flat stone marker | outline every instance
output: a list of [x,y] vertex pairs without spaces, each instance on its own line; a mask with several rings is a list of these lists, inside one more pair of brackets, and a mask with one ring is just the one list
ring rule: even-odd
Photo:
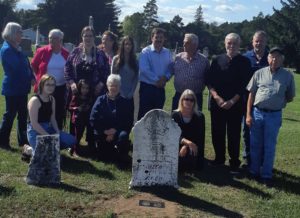
[[60,151],[59,134],[49,135],[37,136],[36,140],[37,140],[36,150],[35,151],[31,161],[29,165],[29,170],[26,179],[27,184],[34,185],[43,185],[60,184]]
[[141,186],[147,186],[164,185],[171,186],[178,188],[177,178],[178,174],[178,161],[179,139],[181,134],[181,130],[175,121],[173,121],[170,115],[162,110],[156,109],[148,112],[141,120],[137,122],[133,128],[134,139],[132,156],[133,160],[132,169],[132,178],[130,183],[130,187]]

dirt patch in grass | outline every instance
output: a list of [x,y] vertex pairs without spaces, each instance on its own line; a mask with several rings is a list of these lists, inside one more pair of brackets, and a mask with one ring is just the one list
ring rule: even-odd
[[[89,205],[88,207],[84,209],[84,214],[88,216],[93,216],[98,217],[102,215],[109,215],[113,217],[178,217],[181,213],[180,205],[171,201],[166,200],[158,197],[150,193],[143,193],[141,192],[129,198],[126,198],[122,196],[111,198],[102,198]],[[139,206],[139,201],[142,200],[160,202],[164,202],[164,208],[150,207],[143,206]]]

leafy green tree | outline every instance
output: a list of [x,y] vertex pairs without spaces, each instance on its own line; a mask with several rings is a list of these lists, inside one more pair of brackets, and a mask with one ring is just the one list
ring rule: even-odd
[[157,16],[158,7],[156,3],[156,0],[149,0],[144,7],[143,15],[144,17],[144,27],[147,32],[150,33],[153,28],[153,27],[158,26],[159,22],[158,21],[158,14]]
[[173,48],[172,49],[176,47],[176,44],[178,47],[182,46],[182,44],[184,33],[184,25],[182,21],[182,18],[178,15],[177,15],[173,17],[173,19],[168,23],[161,23],[160,26],[161,27],[165,29],[167,33],[167,36],[166,47],[171,48]]
[[94,20],[94,28],[96,32],[103,32],[108,29],[109,25],[112,31],[118,33],[118,16],[120,11],[114,3],[114,0],[89,0],[88,3],[84,0],[45,0],[45,2],[38,4],[38,8],[36,11],[34,20],[40,20],[39,25],[42,33],[47,34],[50,29],[55,28],[60,28],[65,34],[65,40],[77,43],[81,40],[80,37],[80,32],[83,27],[88,25],[89,16],[93,16]]
[[143,46],[142,42],[146,42],[147,41],[146,37],[147,37],[145,32],[144,25],[144,18],[143,14],[137,12],[133,14],[125,17],[123,22],[122,23],[122,30],[124,35],[128,35],[134,38],[135,44],[136,42],[136,47],[138,50]]
[[199,6],[196,10],[196,12],[194,16],[195,21],[194,22],[198,24],[202,24],[204,23],[203,14],[202,6],[200,4]]
[[300,15],[299,10],[300,12],[300,0],[289,0],[283,1],[281,0],[282,8],[281,10],[274,9],[274,15],[267,20],[270,22],[270,30],[271,42],[273,45],[277,45],[281,46],[285,50],[286,62],[290,67],[296,68],[296,72],[300,73]]
[[2,28],[0,29],[3,29],[7,22],[11,21],[15,21],[16,18],[14,10],[19,0],[0,0],[0,24]]

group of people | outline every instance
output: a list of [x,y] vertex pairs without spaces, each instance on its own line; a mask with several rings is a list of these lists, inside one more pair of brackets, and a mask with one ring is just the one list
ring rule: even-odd
[[[119,48],[116,35],[109,31],[103,33],[101,45],[96,46],[94,29],[89,26],[83,28],[81,34],[81,43],[70,54],[62,45],[64,34],[60,29],[53,29],[48,33],[49,44],[37,49],[30,63],[21,51],[20,46],[22,35],[22,28],[18,23],[11,22],[6,25],[2,33],[4,43],[1,49],[1,57],[4,73],[2,88],[2,93],[5,97],[6,109],[0,129],[0,148],[10,149],[10,134],[15,116],[18,115],[18,140],[19,146],[23,146],[25,151],[29,150],[30,155],[34,154],[36,146],[36,135],[60,134],[60,148],[70,148],[70,154],[76,156],[84,133],[86,130],[86,140],[93,153],[96,151],[104,157],[112,157],[116,154],[127,154],[130,149],[129,133],[133,125],[134,107],[133,96],[138,80],[138,64],[134,49],[134,42],[132,38],[127,36],[122,39]],[[66,119],[70,113],[70,133],[62,132]],[[28,102],[27,97],[31,89],[32,84],[34,88],[34,94]],[[107,154],[107,147],[114,147],[108,151],[117,153],[115,154]]]
[[[163,28],[154,28],[151,33],[151,44],[142,50],[137,61],[133,38],[126,36],[118,43],[117,35],[109,31],[103,32],[101,45],[95,45],[95,31],[89,26],[83,28],[81,34],[82,42],[70,54],[62,47],[63,33],[57,29],[49,31],[49,44],[37,50],[30,64],[19,49],[22,33],[21,25],[8,22],[2,34],[4,42],[1,52],[4,75],[2,93],[5,97],[6,107],[0,131],[0,139],[1,147],[8,147],[13,120],[18,112],[18,140],[20,147],[29,142],[34,152],[36,135],[60,133],[62,148],[69,147],[72,155],[76,155],[85,129],[86,129],[86,140],[91,149],[97,149],[102,159],[113,157],[114,153],[126,158],[130,149],[129,135],[134,121],[134,91],[140,81],[138,120],[152,109],[162,109],[165,102],[165,84],[174,76],[175,93],[172,103],[172,117],[182,130],[179,145],[179,169],[199,169],[203,168],[205,136],[205,119],[202,112],[203,98],[203,90],[207,87],[209,91],[209,108],[211,116],[211,131],[215,157],[211,164],[215,166],[226,164],[226,141],[228,146],[230,169],[232,173],[238,172],[240,165],[240,141],[241,131],[243,127],[244,151],[243,156],[249,167],[250,174],[255,178],[259,177],[267,181],[271,180],[275,154],[276,140],[281,123],[282,110],[288,102],[292,101],[295,94],[294,76],[283,68],[284,54],[280,48],[267,49],[267,34],[263,31],[256,31],[252,40],[253,49],[242,55],[240,51],[241,37],[235,33],[227,34],[224,42],[226,53],[212,57],[211,65],[207,58],[198,51],[199,37],[192,33],[185,34],[183,42],[184,51],[176,55],[175,60],[171,51],[163,46],[167,34]],[[66,114],[66,107],[70,112],[70,134],[61,132]],[[29,121],[26,138],[27,98],[32,83],[36,94],[28,102]]]

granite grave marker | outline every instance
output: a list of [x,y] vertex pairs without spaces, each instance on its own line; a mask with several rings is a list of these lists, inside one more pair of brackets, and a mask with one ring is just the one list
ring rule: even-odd
[[132,178],[130,183],[130,187],[141,186],[148,186],[163,185],[172,186],[177,188],[178,162],[179,139],[181,134],[181,130],[175,121],[173,121],[170,115],[162,110],[156,109],[148,112],[141,120],[137,122],[133,128],[134,139],[132,156],[133,160],[132,171]]

